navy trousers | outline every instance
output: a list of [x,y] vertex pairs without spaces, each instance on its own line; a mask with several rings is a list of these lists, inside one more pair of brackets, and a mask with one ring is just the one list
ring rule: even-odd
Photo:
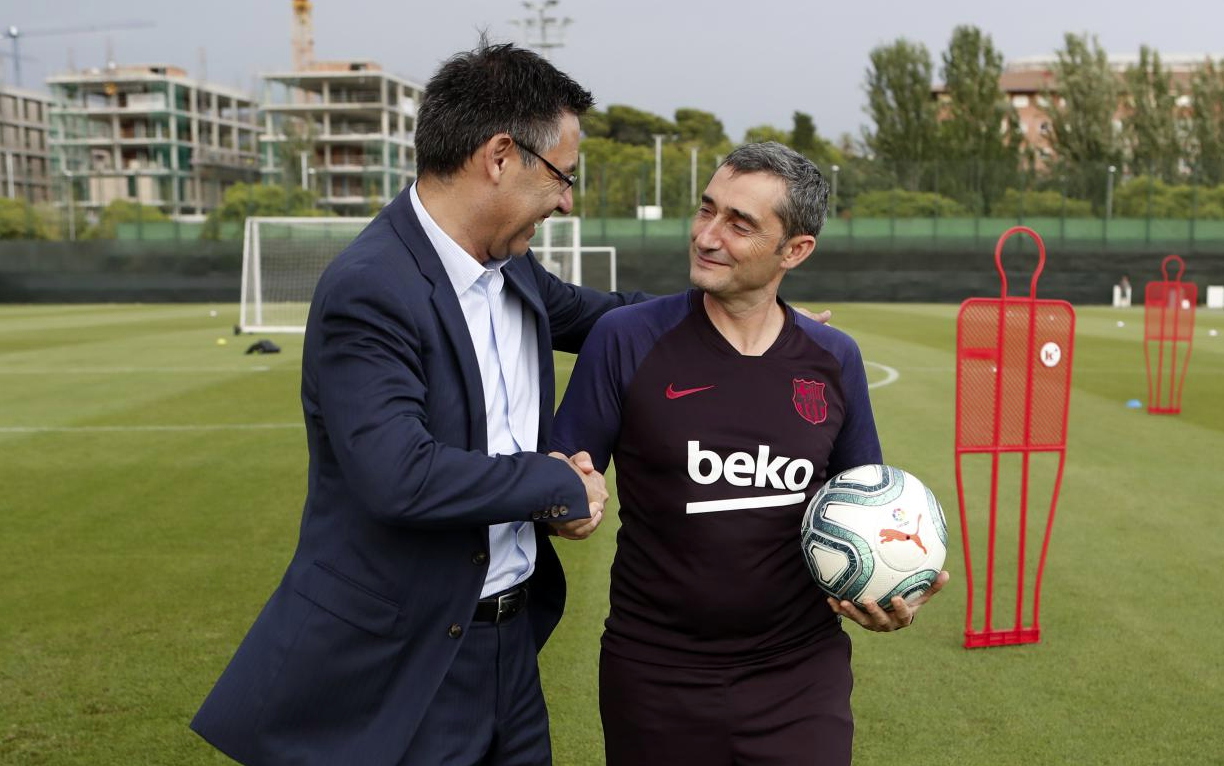
[[550,766],[552,761],[547,713],[539,677],[535,644],[525,610],[502,624],[473,622],[451,667],[418,730],[403,761],[403,766]]

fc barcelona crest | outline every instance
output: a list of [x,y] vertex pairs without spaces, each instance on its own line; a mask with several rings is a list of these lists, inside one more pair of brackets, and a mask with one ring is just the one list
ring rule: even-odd
[[826,383],[795,378],[793,382],[793,395],[792,400],[796,411],[805,420],[813,424],[819,424],[825,421],[828,415],[828,407],[824,392]]

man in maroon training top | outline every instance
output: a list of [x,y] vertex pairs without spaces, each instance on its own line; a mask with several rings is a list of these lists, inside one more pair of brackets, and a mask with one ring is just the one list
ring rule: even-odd
[[622,524],[611,574],[610,606],[600,659],[600,703],[608,766],[775,764],[849,764],[852,739],[850,641],[839,625],[843,615],[871,630],[890,631],[910,625],[916,610],[947,581],[947,573],[912,607],[897,597],[889,613],[872,603],[865,612],[822,596],[806,570],[798,542],[801,516],[812,495],[831,475],[853,466],[882,462],[860,351],[848,335],[799,315],[776,297],[781,278],[811,255],[826,214],[828,187],[816,166],[794,151],[773,142],[740,147],[726,158],[703,193],[691,230],[690,275],[695,290],[608,312],[596,325],[583,348],[556,420],[552,447],[566,454],[587,449],[602,472],[614,456]]

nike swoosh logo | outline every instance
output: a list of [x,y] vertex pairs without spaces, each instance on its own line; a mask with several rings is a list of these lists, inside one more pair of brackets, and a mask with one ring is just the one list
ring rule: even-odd
[[669,384],[665,392],[668,399],[676,399],[695,393],[715,388],[714,385],[679,390],[675,390],[671,384]]

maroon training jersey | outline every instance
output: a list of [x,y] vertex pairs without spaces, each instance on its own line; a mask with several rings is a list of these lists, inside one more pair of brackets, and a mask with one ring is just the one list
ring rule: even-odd
[[692,291],[614,310],[597,323],[581,352],[556,419],[552,447],[567,454],[586,449],[602,472],[614,458],[622,524],[611,574],[610,611],[603,640],[606,651],[640,661],[683,666],[726,666],[750,662],[821,640],[841,628],[803,562],[799,540],[801,518],[808,501],[828,477],[849,467],[882,461],[860,353],[850,336],[786,310],[786,322],[776,342],[761,356],[743,356],[724,339],[706,315],[701,291]]

